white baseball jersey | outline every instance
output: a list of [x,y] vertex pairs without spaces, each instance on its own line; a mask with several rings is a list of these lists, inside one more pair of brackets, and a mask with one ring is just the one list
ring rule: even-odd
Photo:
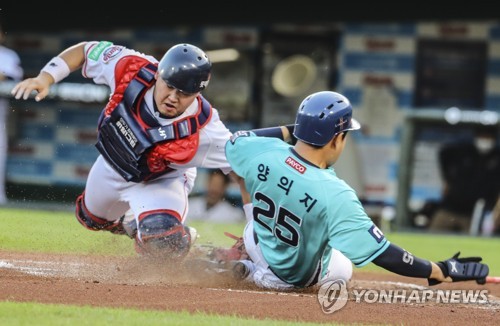
[[22,70],[20,59],[18,55],[15,51],[4,46],[0,46],[0,74],[6,77],[16,81],[20,80],[23,76],[23,68]]
[[[8,113],[9,99],[0,97],[0,172],[0,205],[6,201],[5,186],[5,165],[7,157],[7,151],[8,147],[6,121]],[[20,58],[16,52],[4,46],[0,46],[0,81],[4,79],[10,79],[16,81],[20,80],[23,76],[23,70],[21,66]]]
[[[193,186],[197,167],[210,168],[219,168],[225,173],[229,173],[231,168],[225,157],[225,144],[232,134],[220,119],[217,109],[212,108],[212,116],[205,126],[199,130],[199,146],[195,155],[190,161],[183,165],[175,164],[168,165],[175,170],[153,180],[139,183],[127,182],[106,162],[102,156],[98,157],[89,174],[86,186],[85,203],[91,213],[108,220],[115,220],[125,213],[130,206],[136,218],[143,212],[154,210],[172,210],[179,214],[184,221],[188,207],[188,195]],[[115,86],[115,66],[120,59],[126,56],[139,56],[145,58],[154,64],[159,63],[154,57],[108,42],[101,42],[94,41],[86,43],[85,52],[85,62],[82,68],[82,75],[86,78],[91,78],[97,84],[106,84],[113,93]],[[176,121],[195,114],[199,108],[196,99],[182,115],[173,119],[165,119],[158,116],[154,109],[153,85],[145,94],[144,100],[152,114],[162,126],[168,125]]]

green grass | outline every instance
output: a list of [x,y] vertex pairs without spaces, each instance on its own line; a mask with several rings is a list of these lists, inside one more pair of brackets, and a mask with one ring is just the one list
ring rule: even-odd
[[92,232],[82,227],[77,221],[71,212],[25,210],[21,209],[0,209],[0,241],[2,249],[32,252],[57,253],[78,253],[87,254],[91,253],[102,254],[117,255],[129,252],[132,254],[132,250],[126,250],[131,244],[130,239],[114,236],[101,232]]
[[202,313],[191,314],[187,312],[149,311],[141,311],[132,309],[96,308],[85,306],[59,305],[49,304],[23,303],[11,302],[0,302],[0,325],[34,325],[41,326],[45,325],[49,326],[66,325],[90,325],[94,326],[101,325],[195,325],[199,326],[208,325],[254,325],[258,326],[263,325],[317,325],[313,323],[302,323],[286,322],[267,320],[245,319],[228,316],[211,315]]
[[[123,236],[116,236],[106,232],[92,232],[82,227],[76,220],[72,212],[11,208],[0,208],[0,250],[32,252],[135,256],[133,240]],[[32,325],[35,319],[37,325],[107,325],[111,324],[130,325],[148,324],[153,325],[165,324],[174,325],[190,324],[205,325],[255,325],[289,325],[293,324],[274,321],[261,321],[201,314],[178,313],[159,311],[139,311],[131,309],[112,309],[28,303],[0,302],[0,325]],[[462,256],[482,256],[484,261],[490,268],[490,275],[500,275],[500,261],[497,256],[500,249],[500,238],[473,237],[454,235],[441,235],[421,233],[390,233],[385,236],[391,241],[421,258],[437,261],[451,257],[456,251],[461,251]],[[238,235],[242,234],[244,224],[229,225],[205,223],[197,221],[188,224],[197,229],[200,235],[198,243],[208,243],[219,246],[231,246],[235,240],[223,235],[225,231]],[[388,272],[371,263],[359,270]]]

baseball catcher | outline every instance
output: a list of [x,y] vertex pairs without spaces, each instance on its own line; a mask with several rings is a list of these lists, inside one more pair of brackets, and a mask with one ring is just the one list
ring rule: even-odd
[[[108,85],[111,91],[110,100],[103,109],[97,125],[98,131],[96,146],[100,154],[91,169],[83,192],[76,200],[75,218],[86,228],[95,231],[109,231],[116,234],[126,234],[135,239],[136,248],[139,253],[167,259],[183,258],[189,251],[195,230],[184,225],[188,210],[188,196],[194,184],[197,167],[221,169],[226,175],[231,169],[225,157],[224,146],[231,134],[219,117],[218,111],[200,94],[208,86],[211,75],[211,63],[207,55],[198,47],[190,44],[178,44],[170,48],[159,61],[153,57],[108,41],[88,41],[70,46],[48,62],[36,77],[23,80],[13,88],[12,93],[16,99],[27,99],[32,91],[37,92],[35,100],[40,101],[47,96],[51,85],[59,82],[79,68],[84,78],[92,79],[94,83]],[[132,220],[123,222],[126,211],[132,212]]]

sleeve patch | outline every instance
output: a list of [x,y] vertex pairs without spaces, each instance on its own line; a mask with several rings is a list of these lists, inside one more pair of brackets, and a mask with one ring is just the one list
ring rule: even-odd
[[378,243],[380,243],[385,237],[381,230],[374,224],[373,224],[371,228],[368,231],[371,235],[377,242]]
[[104,50],[112,45],[112,42],[106,41],[101,41],[92,49],[88,56],[88,58],[94,61],[98,61],[99,58],[101,54]]
[[232,144],[234,144],[237,138],[242,137],[248,137],[250,136],[250,132],[248,131],[237,131],[231,135],[230,140]]

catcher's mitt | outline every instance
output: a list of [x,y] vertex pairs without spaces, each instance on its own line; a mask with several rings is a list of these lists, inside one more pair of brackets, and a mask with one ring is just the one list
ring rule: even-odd
[[[454,256],[446,260],[437,263],[444,275],[446,277],[450,276],[453,282],[475,280],[479,284],[485,284],[489,269],[488,265],[481,263],[482,259],[481,257],[471,257],[459,258],[460,252],[457,252]],[[434,279],[428,279],[428,285],[435,285],[442,282]]]
[[231,248],[216,248],[213,250],[211,258],[216,261],[220,262],[224,262],[240,260],[249,259],[249,257],[246,251],[244,242],[242,237],[236,236],[228,232],[224,232],[225,235],[237,241]]
[[228,248],[215,247],[211,245],[202,245],[193,247],[188,258],[183,263],[186,270],[199,276],[218,276],[229,277],[235,280],[239,281],[243,279],[248,275],[249,271],[241,261],[250,259],[245,249],[243,238],[232,234],[228,232],[224,232],[225,235],[237,241],[232,247]]

